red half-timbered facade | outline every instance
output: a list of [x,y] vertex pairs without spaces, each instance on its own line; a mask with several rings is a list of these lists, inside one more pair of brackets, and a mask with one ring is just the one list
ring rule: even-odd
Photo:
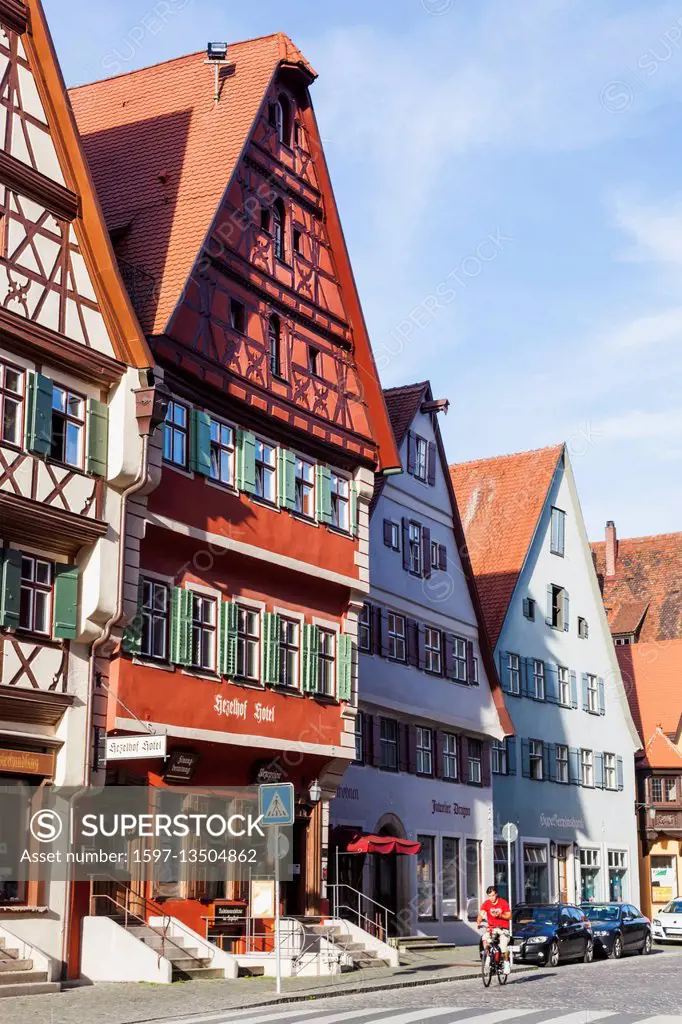
[[[290,914],[320,913],[324,909],[329,800],[355,752],[357,618],[369,588],[368,511],[376,472],[399,471],[400,463],[384,404],[308,91],[316,74],[287,37],[280,34],[230,46],[214,99],[214,76],[202,53],[71,91],[71,99],[125,280],[171,394],[160,457],[161,479],[139,524],[141,548],[137,610],[109,680],[108,730],[113,734],[139,730],[138,718],[168,736],[171,756],[185,754],[193,785],[248,784],[276,778],[294,782],[297,801],[294,859],[300,871],[287,886],[284,910]],[[161,882],[149,893],[200,932],[211,899],[243,895],[214,886],[165,889]],[[164,763],[132,763],[112,777],[166,784]]]

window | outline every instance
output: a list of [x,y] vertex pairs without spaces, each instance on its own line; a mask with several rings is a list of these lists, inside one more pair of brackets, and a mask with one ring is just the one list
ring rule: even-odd
[[431,568],[434,570],[438,570],[440,565],[439,550],[439,545],[437,541],[431,541],[430,548]]
[[281,325],[279,317],[272,315],[269,320],[268,327],[268,351],[269,367],[271,375],[277,377],[281,377]]
[[552,553],[563,556],[565,551],[565,525],[566,513],[554,506],[551,511],[551,540],[550,549]]
[[459,637],[455,636],[452,638],[453,660],[453,677],[456,681],[466,683],[468,678],[467,667],[468,662],[466,641]]
[[475,920],[479,911],[482,880],[481,876],[482,872],[481,842],[477,840],[466,839],[466,882],[467,904],[467,919]]
[[308,349],[308,369],[312,376],[321,377],[320,363],[321,365],[320,350],[309,344]]
[[364,603],[358,617],[358,647],[360,651],[370,652],[372,648],[372,607],[369,603]]
[[[232,329],[242,334],[245,334],[245,322],[246,320],[244,304],[234,298],[230,298],[230,324]],[[264,213],[262,209],[261,214]]]
[[384,540],[385,546],[389,547],[391,550],[398,551],[400,550],[400,529],[399,524],[385,518],[383,527],[384,531]]
[[569,669],[564,666],[558,666],[558,680],[559,694],[558,692],[559,703],[568,707],[571,703],[570,680]]
[[436,893],[435,874],[435,859],[434,840],[433,836],[417,835],[421,848],[417,856],[417,911],[419,920],[435,920],[436,913],[435,900]]
[[530,778],[538,781],[542,781],[544,777],[543,765],[544,745],[542,741],[534,740],[529,740],[529,766]]
[[409,571],[415,575],[421,575],[422,567],[422,528],[420,524],[410,521],[408,529],[409,557],[408,563],[409,567]]
[[581,751],[581,784],[586,787],[594,787],[593,751],[582,748]]
[[443,778],[450,780],[456,780],[458,776],[457,736],[450,733],[443,733]]
[[523,601],[523,615],[527,618],[532,621],[535,619],[535,601],[530,598],[525,598]]
[[442,896],[441,907],[443,920],[456,920],[459,916],[459,840],[451,837],[442,837],[442,861],[441,865],[442,879]]
[[512,898],[509,894],[508,876],[510,872],[509,867],[509,854],[511,854],[511,866],[512,888],[515,889],[514,879],[515,871],[515,854],[516,850],[513,844],[509,849],[506,843],[494,843],[494,874],[493,881],[497,888],[500,897],[512,904]]
[[270,105],[269,118],[270,123],[275,129],[278,141],[290,147],[292,120],[291,105],[286,96],[282,94],[278,98],[274,103]]
[[398,728],[397,723],[394,719],[381,718],[380,723],[380,767],[389,770],[397,770],[398,766]]
[[53,564],[48,561],[30,556],[24,555],[21,560],[20,604],[19,629],[50,636],[52,627],[52,598]]
[[[609,886],[609,900],[613,902],[623,902],[625,894],[625,878],[627,870],[627,856],[626,851],[617,851],[609,850],[607,854],[608,860]],[[638,917],[639,915],[635,908],[627,907],[626,909],[633,916]]]
[[651,798],[654,803],[677,802],[677,790],[676,779],[673,777],[665,778],[651,778]]
[[364,717],[362,713],[358,712],[355,719],[354,728],[354,736],[355,750],[354,763],[364,764]]
[[431,728],[416,727],[416,770],[417,774],[431,776],[433,772],[433,736]]
[[599,691],[597,677],[591,674],[586,674],[586,710],[591,713],[599,713]]
[[217,604],[215,598],[207,597],[198,593],[192,593],[192,630],[191,663],[192,667],[211,672],[215,670],[216,662],[216,612]]
[[331,492],[331,525],[345,532],[350,532],[350,485],[348,480],[331,470],[330,476]]
[[533,661],[533,676],[531,696],[535,699],[540,700],[545,700],[546,693],[545,684],[545,665],[543,661],[535,659]]
[[255,487],[255,495],[274,504],[276,499],[276,448],[263,440],[256,439],[255,446],[255,468],[256,472]]
[[314,465],[306,460],[297,456],[295,462],[295,509],[297,513],[312,519],[315,515],[314,492],[314,478],[315,472]]
[[507,664],[509,692],[516,695],[520,694],[521,686],[521,675],[520,658],[518,654],[512,653],[508,653],[507,658]]
[[0,440],[6,443],[20,446],[22,442],[22,426],[24,419],[23,407],[24,395],[24,372],[0,362]]
[[595,849],[580,849],[580,880],[581,902],[593,902],[598,899],[599,894],[598,889],[598,877],[600,868],[599,859],[599,850]]
[[260,611],[239,605],[237,621],[237,677],[249,680],[258,680],[260,676]]
[[426,440],[416,435],[415,442],[415,464],[414,477],[426,482],[428,469],[428,444]]
[[235,456],[234,433],[232,427],[211,418],[210,429],[210,478],[230,486],[234,486],[234,464]]
[[272,209],[272,216],[274,249],[275,257],[280,261],[285,262],[285,229],[286,215],[283,201],[279,197],[274,203]]
[[280,617],[279,669],[279,677],[280,685],[295,688],[299,686],[299,673],[300,625],[298,621]]
[[406,624],[404,616],[388,612],[387,616],[388,638],[388,655],[389,659],[401,662],[405,662],[406,658]]
[[614,646],[622,646],[631,645],[633,642],[633,635],[622,635],[614,637]]
[[613,790],[617,789],[617,777],[616,758],[615,754],[604,752],[604,788]]
[[587,639],[589,635],[589,629],[587,620],[583,617],[578,617],[578,634],[579,638]]
[[569,750],[568,745],[556,744],[556,781],[560,783],[569,783]]
[[651,799],[653,803],[663,803],[663,780],[659,778],[653,778],[650,780],[651,792]]
[[183,468],[187,468],[188,438],[188,411],[186,406],[171,399],[168,406],[164,428],[164,436],[163,459],[168,462]]
[[271,217],[269,209],[265,206],[261,206],[260,211],[260,226],[263,231],[270,233],[271,221]]
[[142,631],[140,652],[142,656],[153,659],[163,661],[167,659],[168,620],[169,603],[168,598],[168,586],[164,583],[143,578],[142,585]]
[[524,898],[526,903],[537,903],[541,904],[549,902],[549,885],[547,847],[539,845],[524,845]]
[[550,594],[551,594],[550,603],[551,604],[549,617],[551,626],[561,630],[567,628],[568,612],[568,605],[566,591],[561,587],[555,585],[551,585]]
[[482,780],[482,758],[483,750],[481,741],[469,739],[467,744],[468,752],[468,782],[471,784],[481,784]]
[[53,459],[77,467],[83,466],[83,446],[85,406],[83,398],[55,384],[52,391],[52,429],[50,454]]
[[296,253],[301,254],[301,231],[298,229],[293,229],[293,238],[292,236],[293,249]]
[[430,627],[425,627],[424,633],[425,641],[425,671],[435,674],[442,675],[442,635],[441,631]]
[[318,675],[318,692],[328,696],[334,696],[336,691],[335,669],[336,663],[336,633],[330,630],[320,629],[319,634],[319,649],[318,658],[319,662]]
[[508,756],[506,740],[494,740],[492,744],[492,749],[491,753],[492,759],[492,770],[493,774],[508,775]]

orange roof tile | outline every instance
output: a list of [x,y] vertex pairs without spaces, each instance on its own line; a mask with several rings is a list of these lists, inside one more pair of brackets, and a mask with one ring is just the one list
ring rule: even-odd
[[245,145],[268,88],[281,63],[299,65],[312,79],[316,75],[286,34],[276,34],[229,45],[227,59],[235,68],[222,76],[220,102],[214,103],[213,69],[205,65],[205,50],[156,65],[70,90],[70,97],[109,228],[126,226],[125,259],[149,278],[149,288],[155,290],[156,302],[146,304],[144,328],[150,334],[162,334],[178,301]]
[[644,749],[638,758],[638,764],[646,763],[652,768],[662,769],[669,768],[682,770],[682,751],[674,745],[661,729],[657,728],[647,742]]
[[638,638],[643,642],[661,640],[682,639],[682,532],[645,537],[621,539],[617,541],[616,571],[614,576],[608,578],[605,573],[605,542],[592,543],[593,555],[612,632],[629,632],[620,628],[622,609],[634,602],[646,602],[649,606]]
[[[682,639],[664,642],[646,642],[616,647],[616,653],[633,718],[641,738],[647,747],[657,730],[678,741],[682,730]],[[665,748],[657,741],[655,750],[658,756],[665,754]],[[659,767],[669,767],[667,763]]]
[[642,600],[626,601],[617,606],[609,615],[609,624],[612,634],[636,634],[647,611],[650,602],[646,598]]
[[564,452],[563,444],[541,449],[449,466],[450,473],[466,537],[468,552],[473,567],[491,642],[494,648],[499,637],[510,600],[528,551],[555,472]]

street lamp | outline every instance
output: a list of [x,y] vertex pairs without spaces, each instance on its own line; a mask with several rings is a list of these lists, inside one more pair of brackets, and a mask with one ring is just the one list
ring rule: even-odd
[[309,795],[311,803],[316,804],[320,801],[322,794],[321,786],[316,778],[311,784],[309,790]]

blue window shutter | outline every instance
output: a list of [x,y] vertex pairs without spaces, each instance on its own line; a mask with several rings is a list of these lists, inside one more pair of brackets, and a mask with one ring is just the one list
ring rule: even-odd
[[355,481],[350,481],[350,522],[351,532],[354,537],[357,537],[358,533],[358,502],[357,485]]
[[546,753],[545,765],[546,771],[545,777],[550,781],[556,781],[556,744],[545,744],[544,749]]
[[551,780],[551,761],[552,745],[547,743],[543,743],[543,778],[546,782]]
[[331,488],[331,472],[329,467],[318,464],[316,468],[317,512],[318,521],[325,524],[331,523],[332,517]]
[[279,674],[280,662],[280,618],[276,613],[270,612],[263,615],[264,664],[263,671],[263,680],[266,684],[277,685],[280,680]]
[[207,412],[192,408],[190,426],[191,430],[190,447],[190,469],[204,476],[210,476],[211,468],[211,418]]
[[238,607],[235,602],[223,601],[220,607],[219,652],[219,674],[232,678],[236,675],[237,667],[238,619]]
[[600,677],[598,680],[599,704],[599,710],[601,715],[605,715],[605,686],[604,679]]
[[0,552],[0,626],[16,629],[19,625],[20,609],[20,589],[22,553],[15,549],[4,548]]
[[583,672],[581,676],[582,694],[582,706],[583,710],[587,711],[589,706],[588,697],[588,674]]
[[548,702],[558,703],[559,697],[558,674],[558,665],[545,662],[545,676],[546,698]]
[[564,631],[569,631],[570,623],[569,598],[568,592],[564,589],[563,611],[564,617]]
[[578,708],[577,685],[577,679],[575,670],[570,670],[570,677],[571,703],[572,708],[576,709]]
[[624,787],[624,778],[623,761],[622,757],[617,757],[617,782],[618,790],[622,791]]
[[517,770],[516,761],[516,736],[511,736],[506,739],[507,750],[508,770],[508,775],[515,775]]
[[569,782],[572,784],[579,785],[581,780],[580,751],[574,747],[569,750]]
[[65,639],[73,639],[77,636],[78,614],[78,592],[79,570],[78,566],[74,565],[56,564],[55,569],[54,598],[54,620],[53,633],[55,637]]
[[548,583],[547,588],[547,597],[546,620],[546,624],[552,627],[552,585]]
[[602,752],[595,752],[593,756],[594,770],[594,777],[595,787],[600,789],[604,788],[604,756]]
[[340,634],[338,640],[338,667],[337,671],[338,685],[338,689],[337,696],[339,700],[349,702],[352,695],[352,675],[353,653],[354,645],[351,637],[345,634]]
[[27,409],[27,446],[29,450],[39,455],[45,455],[49,453],[51,447],[52,427],[52,401],[53,383],[50,379],[39,373],[30,373],[28,380]]
[[523,777],[530,778],[530,763],[529,742],[526,740],[522,740],[521,744],[522,762],[522,773]]
[[108,436],[108,407],[103,403],[94,399],[88,399],[87,406],[87,458],[86,467],[88,472],[99,476],[106,477],[107,469]]
[[501,650],[499,655],[500,667],[500,677],[502,688],[505,692],[510,692],[509,664],[508,653]]
[[294,511],[296,507],[296,457],[294,453],[284,448],[278,448],[278,502],[281,507]]
[[237,485],[239,489],[249,493],[254,493],[256,485],[255,452],[255,436],[252,432],[244,430],[237,430]]

